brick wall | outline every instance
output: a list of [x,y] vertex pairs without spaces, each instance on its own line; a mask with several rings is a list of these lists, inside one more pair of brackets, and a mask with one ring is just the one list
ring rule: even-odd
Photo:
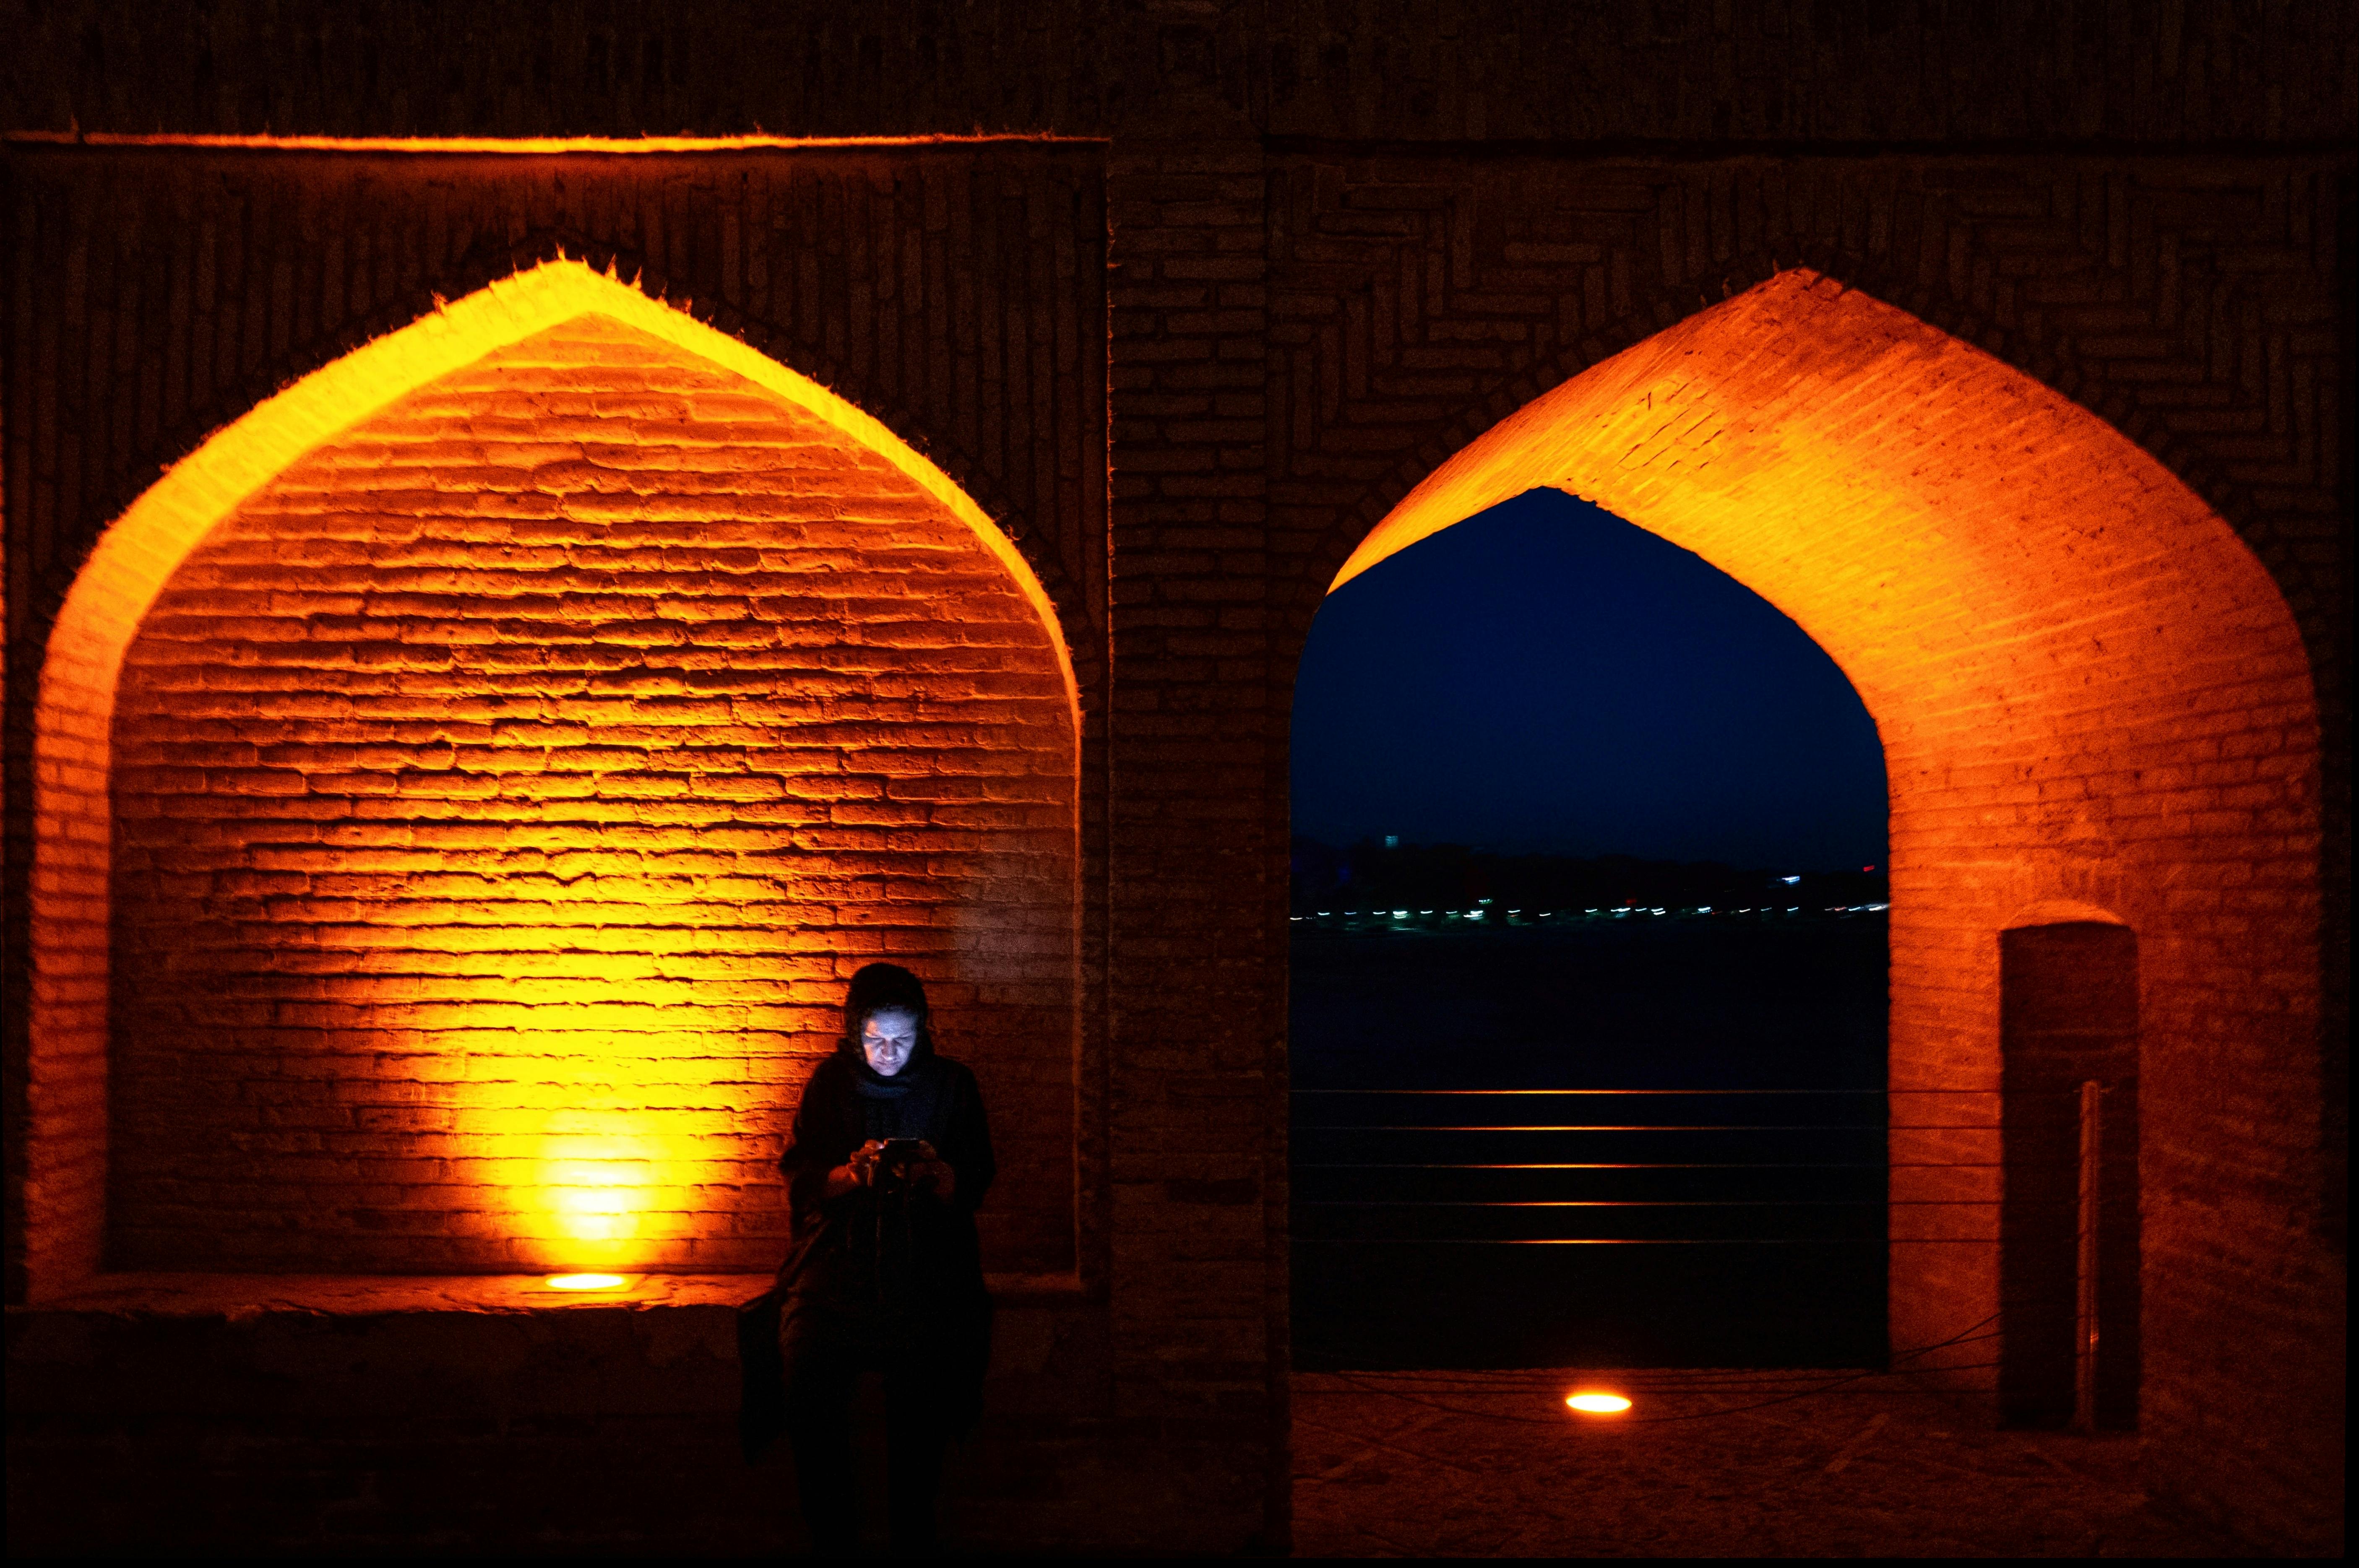
[[1110,165],[1112,415],[1114,491],[1113,650],[1124,676],[1109,725],[1114,788],[1109,935],[1114,1346],[1132,1408],[1166,1426],[1174,1445],[1205,1456],[1171,1505],[1198,1519],[1226,1519],[1193,1541],[1234,1540],[1250,1500],[1266,1541],[1283,1540],[1286,1447],[1271,1422],[1286,1407],[1284,990],[1269,982],[1284,949],[1283,744],[1266,686],[1270,642],[1264,534],[1263,289],[1257,220],[1261,155],[1252,144],[1146,143]]
[[[412,159],[217,153],[203,160],[8,155],[7,254],[35,273],[84,277],[51,297],[17,290],[0,321],[6,393],[8,625],[57,655],[71,643],[82,695],[69,701],[52,678],[45,713],[61,724],[38,777],[60,795],[37,871],[33,809],[38,658],[10,658],[0,742],[7,760],[0,920],[29,978],[0,989],[10,1102],[38,1133],[7,1141],[11,1290],[83,1275],[98,1259],[106,1179],[106,743],[114,665],[133,618],[186,544],[161,541],[120,554],[79,632],[56,639],[49,631],[84,572],[92,539],[150,491],[158,473],[271,395],[486,287],[560,255],[586,258],[815,383],[837,390],[946,473],[1006,537],[1048,602],[1075,669],[1083,776],[1103,778],[1104,535],[1103,415],[1103,296],[1058,281],[1101,272],[1104,231],[1098,150],[1029,142],[998,146],[838,150],[817,158],[756,148],[712,160],[606,157],[578,160],[451,155],[427,180]],[[1082,821],[1081,941],[1085,961],[1101,942],[1103,811],[1091,808]],[[1088,1068],[1103,1010],[1081,1001],[1080,1169],[1101,1145],[1102,1069]],[[1080,1206],[1084,1274],[1103,1257],[1102,1203]],[[44,362],[71,369],[48,393],[30,375]]]
[[0,86],[19,124],[90,130],[408,135],[640,135],[673,131],[858,136],[1021,131],[1131,136],[1169,127],[1174,99],[1192,99],[1193,118],[1233,117],[1275,135],[1411,141],[1611,143],[1643,137],[1756,146],[1799,141],[1877,145],[2078,139],[2118,145],[2345,137],[2359,111],[2348,10],[2333,4],[2120,5],[2103,0],[2004,0],[1968,7],[1918,0],[1733,4],[1730,0],[1593,0],[1543,6],[1467,0],[1418,5],[1341,5],[1310,0],[1078,0],[946,6],[934,0],[707,0],[689,10],[643,0],[519,0],[495,14],[430,0],[363,9],[273,0],[223,0],[203,9],[27,4]]
[[445,1272],[581,1264],[766,1270],[784,1253],[783,1193],[772,1167],[799,1082],[833,1041],[842,981],[871,958],[905,962],[932,983],[947,1050],[971,1061],[994,1108],[1005,1176],[984,1221],[993,1267],[1038,1273],[1072,1267],[1074,734],[1051,633],[971,531],[888,463],[815,418],[632,329],[592,316],[491,354],[321,447],[241,507],[174,575],[128,652],[114,715],[113,1259],[142,1268]]
[[[1348,571],[1535,484],[1568,489],[1701,555],[1782,608],[1844,668],[1879,727],[1891,798],[1892,1343],[1906,1349],[1977,1334],[1998,1313],[1999,932],[2063,904],[2100,908],[2137,933],[2147,1432],[2164,1451],[2215,1453],[2234,1441],[2214,1416],[2259,1369],[2222,1351],[2230,1324],[2186,1284],[2243,1295],[2242,1331],[2301,1341],[2332,1333],[2341,1301],[2317,1265],[2240,1244],[2245,1204],[2317,1235],[2329,1178],[2321,1140],[2271,1131],[2279,1108],[2318,1105],[2321,980],[2279,960],[2317,951],[2322,890],[2315,856],[2321,780],[2311,666],[2286,599],[2248,547],[2183,484],[2094,416],[1979,351],[1834,281],[1791,271],[1644,340],[1528,403],[1440,466],[1362,541]],[[2240,1478],[2247,1496],[2288,1520],[2314,1509],[2322,1474],[2278,1454]],[[2314,1435],[2333,1431],[2332,1400],[2288,1392],[2285,1419]],[[1916,1365],[1986,1368],[1988,1345],[1962,1343]]]
[[[33,889],[33,710],[50,623],[94,539],[174,460],[282,383],[559,249],[606,265],[839,391],[934,459],[1006,529],[1052,600],[1074,656],[1081,707],[1080,1260],[1107,1372],[1071,1380],[1087,1420],[1043,1417],[1023,1454],[1046,1473],[1099,1475],[1074,1539],[1227,1547],[1281,1527],[1284,1509],[1283,735],[1294,651],[1335,568],[1423,479],[1519,407],[1705,308],[1799,264],[1857,288],[2088,411],[2226,523],[2292,615],[2321,733],[2313,816],[2252,803],[2302,717],[2220,685],[2181,740],[2210,756],[2104,771],[2115,740],[2072,725],[1978,752],[1971,725],[1890,732],[1927,788],[1973,802],[1900,825],[1925,848],[1974,822],[2031,857],[1951,855],[1895,920],[1906,991],[1895,1038],[1936,1044],[1910,1059],[1984,1073],[1995,1045],[1995,935],[2019,892],[2058,892],[2194,934],[2150,945],[2161,1096],[2146,1125],[2176,1227],[2149,1304],[2153,1484],[2280,1543],[2324,1541],[2339,1506],[2340,1268],[2347,908],[2354,170],[2359,32],[2337,5],[1718,6],[1643,0],[1549,9],[1266,5],[810,6],[319,10],[233,2],[195,13],[66,4],[26,11],[0,92],[9,124],[49,131],[414,135],[1093,135],[1105,142],[724,148],[643,157],[10,147],[0,229],[8,633],[5,897],[12,1282],[84,1267],[103,1162],[104,988],[70,950],[27,958],[35,904],[104,933],[105,845],[48,824],[61,878]],[[2248,925],[2233,838],[2279,836],[2252,864],[2307,867],[2320,897],[2317,945]],[[2073,871],[2088,819],[2123,843],[2188,836],[2198,884]],[[2041,583],[2038,557],[1929,554],[1902,580]],[[1913,633],[1830,613],[1821,624],[1899,669]],[[103,784],[103,714],[39,777]],[[1666,446],[1624,485],[1672,492],[1712,471]],[[2223,838],[2186,803],[2210,789],[2244,822]],[[2027,705],[2057,704],[2051,673],[2024,668]],[[26,974],[68,1027],[36,1031]],[[1770,540],[1744,571],[1758,588],[1778,568]],[[1936,467],[1974,453],[1926,428]],[[2321,979],[2314,1031],[2294,1001]]]

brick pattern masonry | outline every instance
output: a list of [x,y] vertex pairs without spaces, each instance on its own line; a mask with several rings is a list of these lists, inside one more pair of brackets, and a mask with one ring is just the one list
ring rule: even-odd
[[[1069,1507],[1072,1541],[1207,1552],[1284,1549],[1286,1477],[1285,733],[1295,655],[1332,574],[1413,489],[1522,408],[1570,393],[1566,463],[1537,464],[1788,603],[1845,661],[1877,712],[1895,769],[1895,1080],[1987,1092],[1998,1085],[1997,927],[2049,900],[2104,904],[2138,927],[2142,993],[2147,1484],[2280,1545],[2333,1552],[2342,1497],[2340,1384],[2357,29],[2348,5],[318,6],[224,0],[201,9],[56,2],[0,64],[12,124],[63,134],[692,135],[1016,139],[495,157],[468,153],[11,145],[0,258],[0,436],[5,437],[3,987],[12,1292],[81,1278],[94,1262],[110,1165],[119,1241],[161,1213],[174,1139],[136,1130],[158,1057],[198,1032],[125,1011],[110,1042],[103,1000],[103,704],[36,766],[43,662],[59,609],[100,533],[174,460],[284,383],[562,251],[605,268],[841,395],[928,455],[1005,526],[1057,609],[1080,693],[1079,853],[1053,873],[1079,911],[1070,1091],[1055,1113],[1016,1087],[1055,1032],[1013,1022],[969,1053],[1003,1125],[1070,1175],[1086,1289],[1056,1332],[1003,1341],[1056,1384],[1073,1420],[1039,1418],[998,1459],[1033,1538]],[[437,845],[432,865],[329,863],[356,852],[282,803],[352,802],[345,823],[442,829],[397,784],[495,777],[465,765],[473,743],[280,738],[229,762],[173,762],[156,752],[168,602],[136,649],[122,719],[124,856],[116,887],[125,975],[186,962],[195,942],[260,935],[271,908],[475,904],[558,874]],[[692,978],[732,1055],[666,1066],[695,1117],[748,1161],[754,1100],[783,1093],[815,1039],[821,978],[780,925],[777,970]],[[217,993],[190,982],[138,993],[190,1009],[267,1000],[261,1025],[299,1044],[272,1094],[342,1029],[324,932]],[[190,1079],[182,1101],[248,1119],[204,1151],[325,1172],[310,1101]],[[144,814],[215,767],[302,780],[302,795],[252,798],[289,825],[266,862],[240,816],[173,818],[192,830],[161,860]],[[418,1233],[362,1218],[414,1211],[357,1152],[342,1174],[342,1227],[309,1231],[358,1265],[467,1240],[459,1206]],[[1896,1334],[1991,1285],[1988,1238],[1929,1240],[1895,1257]],[[854,803],[698,794],[639,800],[651,823],[707,801],[710,851]],[[487,1110],[528,1119],[540,1107],[424,1077],[371,1115],[448,1114],[415,1145],[456,1154]],[[1719,336],[1747,289],[1798,282],[1814,321],[1780,337]],[[963,891],[908,934],[963,1006]],[[1889,372],[1821,385],[1815,416],[1792,375],[1837,330]],[[1047,888],[1046,849],[1017,874],[940,849],[935,876]],[[397,948],[345,948],[345,998],[429,968],[375,970]],[[617,989],[680,983],[690,955],[633,954]],[[1877,400],[1950,393],[1946,423],[1911,432]],[[537,985],[530,963],[469,976],[453,960],[434,985]],[[995,759],[992,778],[1046,777],[1027,741]],[[723,1182],[701,1211],[768,1224]],[[401,643],[461,665],[499,643]],[[723,987],[777,985],[781,1000],[715,1001]],[[973,999],[1046,1019],[1041,995]],[[841,965],[877,927],[841,923]]]
[[861,961],[889,957],[924,973],[997,1112],[1006,1184],[987,1216],[995,1266],[1037,1271],[1071,1266],[1074,733],[1049,632],[966,525],[820,421],[629,329],[588,317],[448,376],[321,449],[248,502],[175,576],[130,650],[116,713],[114,1256],[136,1267],[461,1271],[628,1259],[666,1267],[765,1268],[783,1248],[778,1139],[800,1080],[832,1040],[842,981]]

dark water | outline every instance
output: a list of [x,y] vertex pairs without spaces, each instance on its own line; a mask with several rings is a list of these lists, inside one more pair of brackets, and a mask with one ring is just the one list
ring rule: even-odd
[[[1669,918],[1525,929],[1359,934],[1296,927],[1292,1001],[1295,1174],[1294,1327],[1298,1364],[1320,1367],[1768,1366],[1875,1364],[1884,1351],[1884,1122],[1886,929],[1880,917],[1737,923]],[[1463,1089],[1658,1091],[1645,1094],[1464,1096]]]

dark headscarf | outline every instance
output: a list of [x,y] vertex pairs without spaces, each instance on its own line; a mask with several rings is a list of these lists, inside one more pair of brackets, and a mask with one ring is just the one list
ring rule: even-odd
[[[749,1459],[773,1439],[784,1422],[781,1321],[808,1311],[820,1334],[841,1333],[845,1323],[868,1322],[887,1339],[947,1357],[942,1380],[962,1427],[973,1421],[988,1357],[990,1308],[972,1215],[991,1185],[996,1168],[979,1091],[967,1067],[934,1053],[924,986],[911,971],[892,963],[862,967],[847,988],[838,1051],[807,1082],[780,1163],[788,1181],[796,1237],[774,1289],[741,1311],[738,1327],[745,1390],[740,1431]],[[888,1206],[866,1190],[827,1198],[826,1176],[867,1138],[926,1136],[958,1173],[955,1199],[914,1214],[906,1198]],[[906,1011],[919,1020],[919,1038],[902,1072],[887,1078],[868,1068],[860,1035],[868,1017],[884,1011]],[[899,1312],[879,1325],[879,1304],[888,1297]]]
[[[841,1048],[855,1076],[857,1090],[866,1096],[897,1098],[928,1076],[933,1051],[929,1006],[923,985],[914,973],[896,964],[875,961],[857,970],[847,989]],[[902,1072],[890,1077],[876,1074],[868,1065],[863,1043],[863,1029],[870,1016],[886,1011],[905,1012],[916,1018],[919,1036]]]

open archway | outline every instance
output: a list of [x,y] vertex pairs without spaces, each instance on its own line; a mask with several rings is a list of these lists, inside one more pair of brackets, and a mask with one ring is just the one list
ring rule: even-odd
[[1540,489],[1431,535],[1328,595],[1307,643],[1293,697],[1289,1013],[1291,1317],[1298,1365],[1321,1368],[1870,1365],[1884,1346],[1886,989],[1884,762],[1872,720],[1832,661],[1772,605],[1690,553],[1560,492]]
[[2223,1109],[2247,1068],[2316,1062],[2317,979],[2282,957],[2317,950],[2320,741],[2309,665],[2296,623],[2267,573],[2225,523],[2154,459],[2094,416],[1977,349],[1829,278],[1793,271],[1690,318],[1540,395],[1439,466],[1362,539],[1338,541],[1338,584],[1419,539],[1536,486],[1563,489],[1693,551],[1780,608],[1831,654],[1866,701],[1886,749],[1891,804],[1891,1327],[1896,1348],[1956,1343],[1915,1363],[1990,1387],[1989,1328],[1999,1317],[1998,1213],[2003,1195],[1999,933],[2028,907],[2104,907],[2136,933],[2147,1414],[2189,1397],[2201,1334],[2202,1259],[2240,1245],[2214,1195],[2258,1181],[2306,1212],[2315,1176]]
[[1039,1272],[1070,1267],[1077,711],[1071,662],[1046,593],[1011,542],[945,474],[857,408],[722,333],[579,263],[555,262],[489,287],[307,376],[221,432],[150,489],[105,535],[69,595],[49,643],[38,702],[28,1260],[37,1292],[70,1288],[112,1243],[117,1260],[148,1266],[452,1271],[597,1262],[676,1269],[766,1267],[781,1223],[762,1171],[792,1087],[832,1032],[834,988],[868,957],[909,961],[972,1021],[966,1048],[1016,1091],[999,1267]]

